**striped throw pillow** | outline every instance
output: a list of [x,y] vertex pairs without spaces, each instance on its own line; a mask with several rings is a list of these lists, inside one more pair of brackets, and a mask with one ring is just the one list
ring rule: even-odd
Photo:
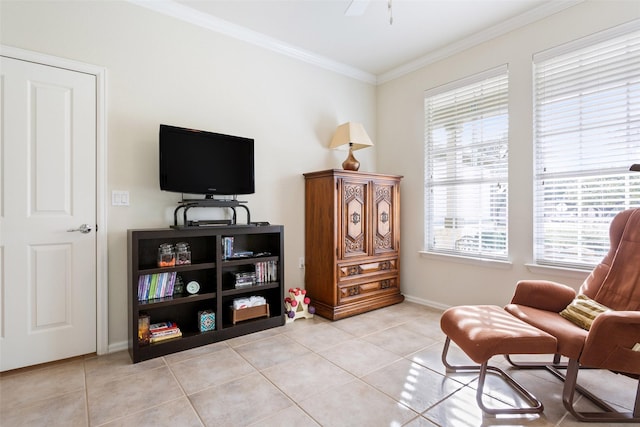
[[562,311],[560,313],[561,316],[567,319],[584,329],[589,330],[596,316],[611,309],[599,303],[583,294],[578,294],[576,298]]

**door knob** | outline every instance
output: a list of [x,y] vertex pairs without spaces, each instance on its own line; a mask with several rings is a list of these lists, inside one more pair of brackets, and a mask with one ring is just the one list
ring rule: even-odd
[[70,229],[66,231],[71,232],[80,232],[84,234],[90,233],[92,231],[92,227],[87,224],[82,224],[79,228],[75,229]]

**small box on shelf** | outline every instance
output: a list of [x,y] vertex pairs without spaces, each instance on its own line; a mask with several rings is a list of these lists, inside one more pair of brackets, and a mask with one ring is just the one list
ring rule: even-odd
[[237,309],[230,307],[231,313],[232,322],[234,325],[238,322],[251,319],[270,316],[269,308],[269,304],[262,305]]
[[212,331],[215,330],[215,312],[212,310],[204,310],[198,312],[199,322],[199,328],[200,332]]

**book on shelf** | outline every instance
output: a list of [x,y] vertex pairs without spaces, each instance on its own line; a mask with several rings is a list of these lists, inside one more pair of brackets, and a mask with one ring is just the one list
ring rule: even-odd
[[255,263],[255,272],[256,282],[259,283],[272,282],[277,280],[277,261],[273,260],[271,261],[263,261]]
[[228,236],[226,237],[222,237],[223,257],[224,260],[229,259],[233,257],[233,251],[234,237]]
[[168,340],[182,337],[182,333],[179,331],[175,334],[161,336],[155,337],[157,336],[152,336],[150,339],[150,343],[156,343]]
[[169,335],[174,335],[180,332],[180,329],[177,327],[176,327],[168,329],[155,331],[150,332],[151,337],[159,337]]
[[168,297],[173,295],[174,288],[177,272],[164,272],[162,273],[158,273],[142,275],[139,276],[138,291],[138,300],[143,301],[160,298]]
[[149,325],[149,329],[152,333],[154,332],[166,330],[170,329],[174,329],[178,327],[176,323],[174,322],[169,321],[167,322],[160,322],[154,323]]
[[152,343],[163,341],[169,339],[181,337],[182,333],[178,326],[175,322],[160,322],[149,325],[149,329],[150,339],[148,340]]

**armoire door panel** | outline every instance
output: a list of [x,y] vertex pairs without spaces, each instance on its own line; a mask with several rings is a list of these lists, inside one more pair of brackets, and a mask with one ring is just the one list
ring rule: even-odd
[[397,243],[396,230],[394,222],[397,220],[398,214],[395,210],[395,200],[397,193],[397,184],[393,183],[374,183],[374,194],[373,213],[374,217],[373,222],[374,232],[373,253],[376,255],[397,251]]
[[367,184],[354,182],[343,181],[343,195],[342,202],[345,207],[343,221],[343,257],[361,256],[367,253],[368,228],[366,224],[368,220],[367,211]]

